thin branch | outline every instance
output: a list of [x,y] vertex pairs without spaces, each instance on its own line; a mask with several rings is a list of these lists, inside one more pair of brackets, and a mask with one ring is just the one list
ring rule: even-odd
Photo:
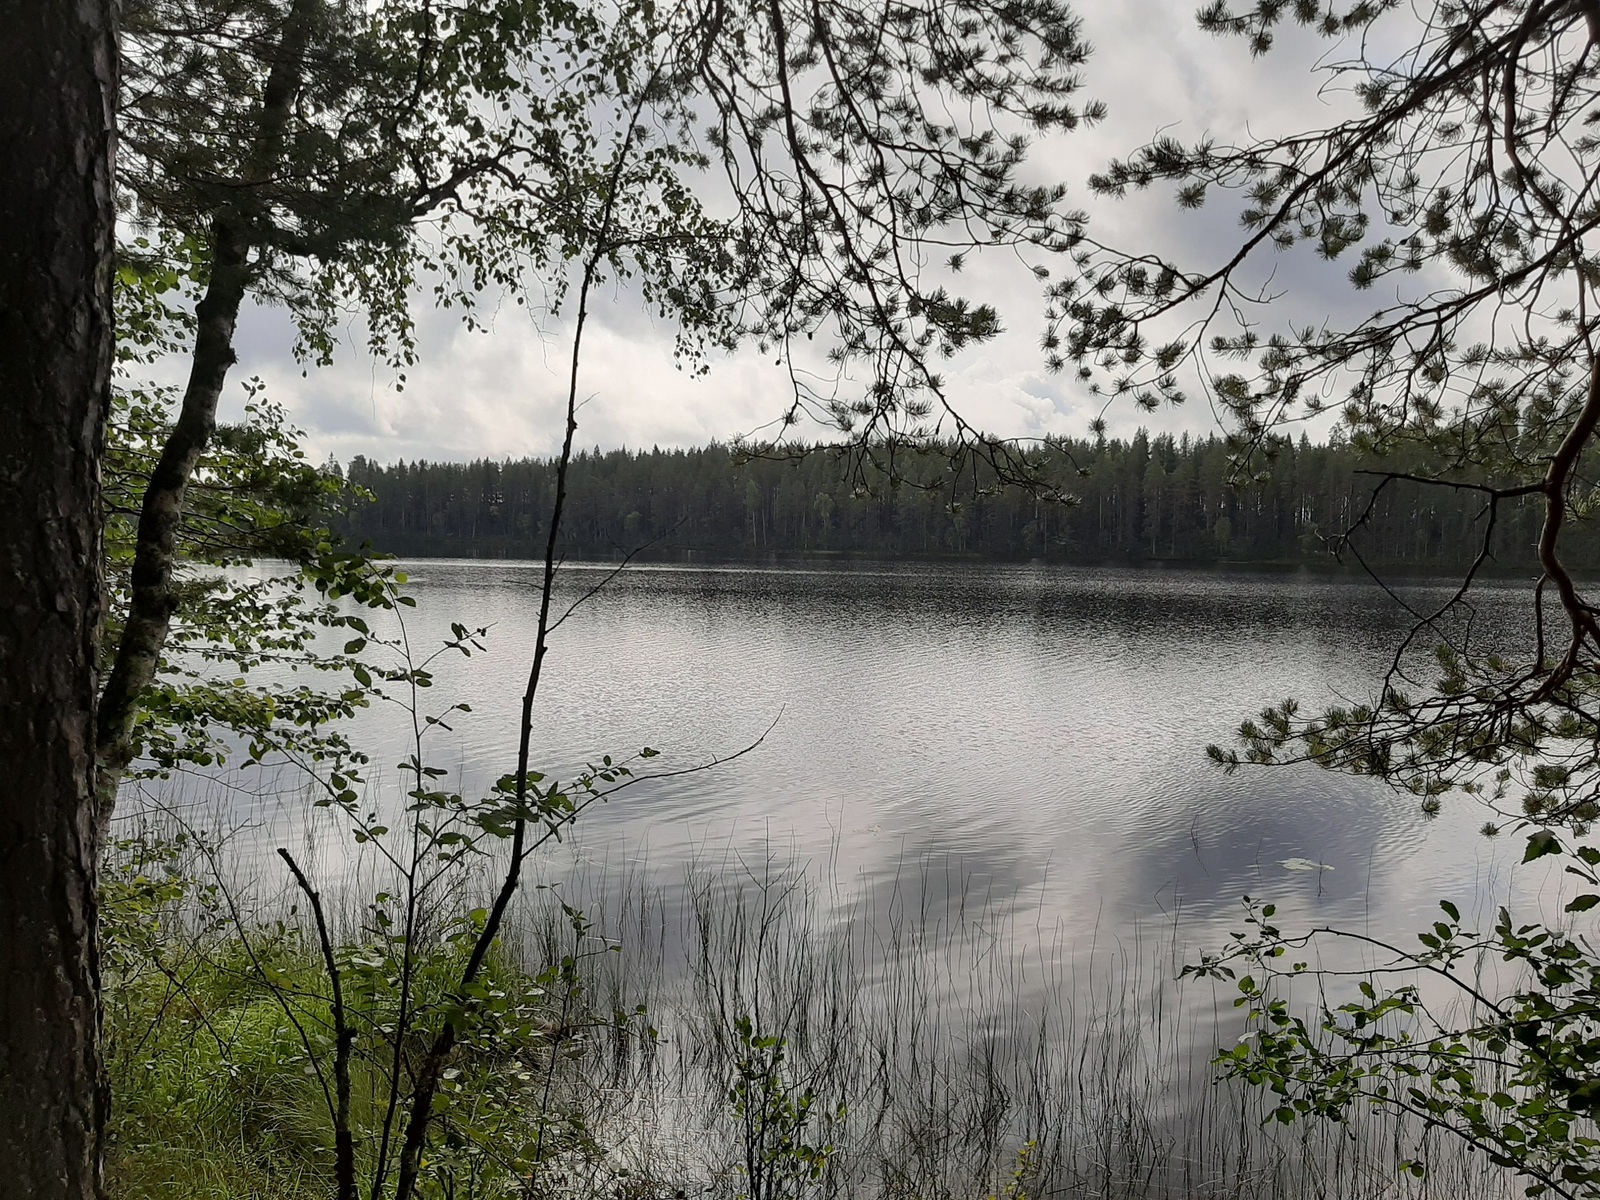
[[341,972],[337,962],[320,896],[287,849],[280,847],[277,851],[311,906],[325,967],[329,977],[332,996],[331,1003],[335,1040],[334,1070],[335,1086],[335,1106],[333,1114],[335,1141],[335,1180],[337,1200],[357,1200],[354,1142],[350,1121],[351,1097],[350,1060],[355,1034],[347,1019],[343,995]]

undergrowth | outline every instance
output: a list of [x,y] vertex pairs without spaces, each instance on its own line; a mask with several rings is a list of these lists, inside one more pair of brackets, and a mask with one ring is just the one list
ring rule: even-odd
[[[1207,1061],[1217,1032],[1156,956],[1135,949],[1083,979],[1046,969],[1052,948],[996,941],[1004,910],[964,892],[941,911],[922,903],[837,907],[793,871],[738,873],[723,865],[694,872],[677,903],[643,890],[596,901],[592,910],[621,943],[604,939],[552,890],[536,890],[490,957],[469,1004],[450,992],[483,914],[421,921],[408,947],[393,934],[381,896],[335,921],[346,1004],[359,1027],[350,1096],[364,1196],[386,1194],[372,1174],[395,1070],[405,1082],[447,1012],[464,1026],[436,1105],[420,1193],[436,1200],[846,1200],[1043,1200],[1422,1200],[1513,1195],[1515,1179],[1410,1127],[1377,1119],[1301,1132],[1270,1129],[1260,1095],[1215,1080]],[[113,1200],[324,1200],[335,1186],[327,1068],[333,1047],[326,972],[316,937],[288,897],[256,909],[186,867],[181,844],[130,842],[106,873],[104,916],[107,1045],[114,1109],[108,1183]],[[414,1012],[398,1012],[400,962],[412,954]],[[1431,1171],[1419,1181],[1400,1168],[1426,1154]],[[633,998],[647,997],[659,1037]]]
[[[333,1028],[321,949],[292,909],[271,920],[241,910],[238,899],[185,871],[182,842],[124,844],[102,883],[102,929],[107,1065],[114,1105],[108,1159],[108,1189],[119,1200],[182,1196],[219,1200],[296,1200],[333,1194],[334,1139],[330,1119]],[[552,930],[553,959],[535,968],[497,944],[468,999],[451,991],[483,920],[481,912],[438,924],[408,947],[395,945],[380,897],[362,913],[347,915],[335,954],[344,978],[344,1005],[359,1031],[352,1060],[351,1101],[361,1178],[373,1179],[375,1149],[401,1136],[388,1102],[394,1087],[414,1072],[437,1025],[448,1013],[463,1024],[463,1035],[434,1104],[434,1132],[425,1161],[424,1194],[470,1200],[527,1197],[564,1185],[597,1186],[604,1159],[589,1126],[597,1111],[594,1071],[575,1069],[597,1029],[626,1043],[638,1014],[595,1013],[584,992],[582,963],[594,950],[582,915],[566,909],[565,953]]]

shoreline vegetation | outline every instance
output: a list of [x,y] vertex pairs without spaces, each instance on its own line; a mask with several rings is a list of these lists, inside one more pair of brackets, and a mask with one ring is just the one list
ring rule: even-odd
[[[1212,1050],[1235,1019],[1206,983],[1174,979],[1175,946],[1159,938],[1111,947],[1086,978],[1058,979],[1048,935],[1036,941],[1006,919],[1006,904],[981,890],[940,911],[905,903],[878,911],[812,872],[769,858],[762,866],[703,864],[674,891],[607,879],[581,919],[547,886],[521,900],[483,978],[491,1015],[465,1035],[440,1102],[422,1195],[460,1200],[531,1200],[536,1197],[991,1200],[1054,1196],[1123,1200],[1360,1200],[1511,1195],[1515,1180],[1451,1140],[1382,1114],[1285,1128],[1270,1121],[1274,1098],[1235,1083],[1213,1084]],[[122,842],[108,874],[107,1057],[117,1098],[107,1179],[118,1199],[306,1200],[331,1194],[331,1138],[315,1058],[333,1038],[316,934],[286,889],[217,880],[217,853],[147,833]],[[382,1032],[393,1019],[387,948],[358,899],[368,880],[351,880],[334,907],[338,962],[364,970],[346,1001],[370,1030],[357,1039],[353,1093],[358,1162],[371,1153],[389,1060]],[[419,1027],[400,1057],[404,1071],[419,1053],[463,946],[442,915],[418,943]],[[1430,1169],[1420,1180],[1403,1166],[1422,1159]],[[930,883],[911,876],[907,895]]]
[[[1059,503],[998,484],[981,460],[952,471],[950,447],[900,454],[894,476],[837,450],[813,447],[753,457],[719,443],[693,450],[588,450],[575,454],[568,473],[569,503],[556,544],[567,558],[657,561],[891,559],[1190,565],[1257,568],[1378,569],[1425,574],[1462,571],[1475,559],[1484,540],[1482,494],[1383,475],[1417,471],[1422,464],[1363,455],[1345,443],[1278,442],[1267,469],[1243,484],[1230,480],[1229,450],[1224,440],[1140,434],[1132,439],[1053,443],[1046,451],[1041,480],[1068,499]],[[555,465],[543,460],[396,463],[386,467],[357,456],[340,473],[372,498],[354,499],[329,524],[345,541],[403,557],[536,558],[543,552]],[[1500,505],[1485,570],[1492,574],[1537,571],[1536,545],[1543,512],[1538,496],[1524,496]],[[1565,552],[1573,570],[1600,569],[1600,523],[1574,520]]]

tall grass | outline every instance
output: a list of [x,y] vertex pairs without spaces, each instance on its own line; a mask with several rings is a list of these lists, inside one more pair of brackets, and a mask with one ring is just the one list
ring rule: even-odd
[[[187,835],[178,840],[147,833],[125,842],[104,875],[103,931],[108,1071],[114,1098],[108,1169],[110,1195],[132,1199],[179,1196],[232,1200],[296,1200],[334,1194],[333,1065],[335,1038],[328,974],[316,934],[290,894],[250,896],[217,882],[218,854]],[[608,1120],[607,1090],[598,1087],[586,1047],[597,1028],[619,1046],[628,1043],[633,1024],[589,1002],[580,976],[589,953],[582,920],[564,913],[564,934],[550,959],[524,962],[521,943],[496,946],[474,984],[471,1006],[462,1005],[457,983],[482,921],[472,914],[427,913],[413,928],[412,969],[401,986],[393,927],[377,915],[386,906],[349,893],[333,912],[344,1009],[359,1031],[351,1068],[351,1118],[360,1180],[379,1179],[374,1153],[393,1124],[395,1082],[403,1096],[441,1021],[450,1013],[462,1033],[436,1102],[423,1194],[483,1200],[528,1196],[533,1182],[570,1181],[563,1194],[597,1194],[596,1178],[613,1175],[588,1125]]]
[[[1175,979],[1184,955],[1177,928],[1076,950],[1079,930],[1034,928],[1007,898],[933,860],[918,862],[889,887],[842,894],[825,867],[811,872],[768,855],[754,863],[731,857],[690,867],[680,887],[595,887],[594,916],[621,945],[598,989],[647,999],[665,1042],[637,1064],[627,1122],[614,1145],[633,1147],[638,1170],[690,1192],[740,1195],[741,1125],[729,1116],[728,1088],[741,1069],[740,1019],[786,1045],[782,1086],[817,1098],[813,1113],[846,1112],[817,1126],[836,1146],[820,1179],[806,1189],[820,1196],[967,1200],[1006,1194],[1138,1200],[1284,1200],[1491,1196],[1521,1193],[1512,1177],[1426,1129],[1375,1113],[1348,1124],[1267,1125],[1276,1102],[1237,1084],[1214,1084],[1213,1053],[1241,1031],[1230,1000],[1207,983]],[[1417,1160],[1430,1168],[1420,1181],[1401,1167]]]
[[[930,859],[907,868],[890,886],[854,891],[828,873],[769,856],[698,863],[668,887],[644,871],[620,878],[602,868],[524,893],[494,966],[492,985],[535,1010],[524,1041],[462,1059],[461,1108],[435,1140],[441,1162],[495,1105],[521,1155],[514,1170],[491,1171],[461,1150],[460,1169],[436,1175],[433,1194],[469,1198],[734,1196],[958,1200],[1051,1196],[1130,1200],[1343,1200],[1512,1195],[1515,1179],[1422,1129],[1374,1112],[1346,1125],[1267,1126],[1271,1105],[1251,1089],[1213,1083],[1212,1052],[1239,1034],[1229,997],[1175,978],[1183,954],[1176,929],[1079,946],[1093,932],[1039,927],[1007,897]],[[258,878],[251,904],[221,885],[175,893],[157,877],[137,903],[151,941],[110,962],[108,1015],[116,1105],[111,1191],[126,1200],[172,1195],[287,1200],[330,1194],[331,1135],[318,1081],[280,999],[289,991],[315,1019],[327,983],[289,894]],[[729,1095],[755,1071],[763,1093],[807,1114],[787,1146]],[[335,913],[345,959],[361,953],[367,900],[381,881],[352,872]],[[451,977],[450,914],[430,915],[428,1003]],[[562,996],[541,984],[541,971],[566,956],[577,962],[582,986]],[[758,1188],[748,1167],[755,1137],[773,1172]],[[643,1003],[660,1039],[646,1038],[626,1015]],[[376,1098],[386,1082],[370,1063],[357,1091]],[[575,927],[561,899],[583,904],[592,925]],[[584,1136],[546,1136],[558,1116],[567,1131],[575,1113]],[[1418,1181],[1400,1167],[1419,1159],[1431,1169]],[[752,1035],[782,1047],[752,1056]],[[820,1166],[793,1147],[827,1148]],[[463,902],[476,890],[467,879],[450,896]],[[185,869],[217,871],[215,857]],[[528,1077],[506,1091],[507,1071]]]

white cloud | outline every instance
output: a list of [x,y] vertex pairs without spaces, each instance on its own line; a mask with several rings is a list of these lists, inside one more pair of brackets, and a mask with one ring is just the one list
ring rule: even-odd
[[[1107,100],[1112,116],[1102,127],[1040,142],[1028,171],[1034,178],[1066,181],[1074,203],[1090,209],[1097,237],[1114,244],[1146,246],[1203,265],[1238,240],[1233,211],[1224,201],[1195,213],[1178,214],[1166,194],[1137,195],[1118,203],[1092,202],[1083,183],[1091,172],[1162,131],[1187,139],[1206,133],[1233,138],[1328,120],[1347,98],[1320,94],[1308,69],[1328,45],[1300,33],[1267,58],[1253,61],[1242,42],[1212,39],[1194,28],[1192,0],[1128,3],[1086,0],[1079,6],[1096,53],[1085,70],[1085,95]],[[240,323],[238,379],[258,373],[304,429],[313,456],[454,459],[550,454],[559,445],[571,327],[560,321],[539,329],[525,310],[506,305],[488,333],[468,333],[450,312],[418,311],[419,360],[401,391],[390,368],[367,359],[354,328],[334,367],[303,372],[289,357],[293,333],[282,311],[251,310]],[[789,387],[786,371],[752,349],[713,358],[708,376],[694,376],[674,364],[671,332],[621,293],[603,297],[589,325],[579,384],[581,446],[686,446],[755,431],[782,414]],[[1002,435],[1083,434],[1103,403],[1069,375],[1049,376],[1038,344],[1042,326],[1040,287],[1014,255],[971,255],[962,286],[999,306],[1007,332],[944,365],[952,400],[970,421]],[[1259,280],[1290,296],[1311,320],[1336,310],[1347,316],[1373,308],[1373,297],[1354,299],[1343,281],[1343,264],[1325,265],[1301,253],[1264,262]],[[1127,435],[1140,426],[1169,431],[1215,429],[1210,409],[1199,400],[1183,409],[1150,414],[1119,402],[1105,412],[1112,435]]]

